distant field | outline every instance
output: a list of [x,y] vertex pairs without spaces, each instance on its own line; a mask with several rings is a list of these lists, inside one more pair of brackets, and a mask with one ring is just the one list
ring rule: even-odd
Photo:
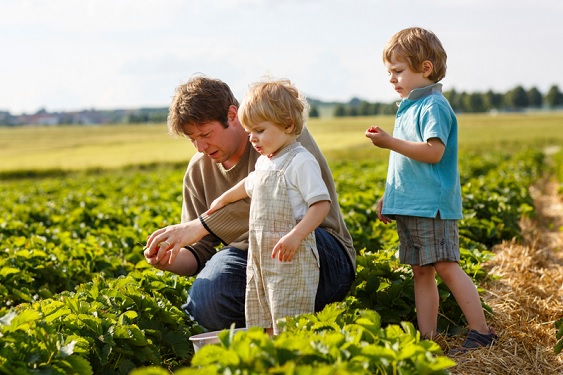
[[183,138],[169,136],[165,125],[155,125],[70,126],[50,127],[43,126],[7,128],[0,128],[0,171],[50,169],[75,170],[89,168],[108,168],[147,164],[155,162],[171,162],[189,159],[194,151],[190,143]]
[[[189,160],[196,150],[185,138],[168,136],[165,124],[155,125],[74,126],[48,127],[20,127],[12,128],[0,127],[0,172],[24,170],[42,170],[46,169],[79,170],[89,168],[110,168],[157,163],[175,163]],[[460,124],[460,148],[473,150],[518,149],[527,145],[541,147],[563,145],[563,112],[554,114],[462,115],[458,117]],[[364,130],[375,123],[387,130],[392,131],[394,118],[390,116],[379,117],[324,118],[310,120],[308,127],[329,160],[343,158],[360,159],[365,157],[386,159],[388,151],[376,149],[364,136]]]

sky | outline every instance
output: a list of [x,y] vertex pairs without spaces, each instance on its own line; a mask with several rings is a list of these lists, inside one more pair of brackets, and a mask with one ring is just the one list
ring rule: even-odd
[[108,109],[168,106],[177,86],[196,74],[219,78],[230,85],[237,98],[242,99],[249,84],[266,76],[289,79],[308,97],[326,101],[347,101],[355,97],[369,101],[391,102],[398,99],[390,84],[381,57],[382,49],[393,34],[404,28],[417,26],[432,30],[440,39],[448,55],[444,89],[471,92],[505,92],[520,85],[527,89],[535,87],[545,94],[554,83],[563,91],[563,1],[556,0],[224,0],[0,0],[0,110],[15,114],[34,113],[41,108],[51,112],[90,109]]

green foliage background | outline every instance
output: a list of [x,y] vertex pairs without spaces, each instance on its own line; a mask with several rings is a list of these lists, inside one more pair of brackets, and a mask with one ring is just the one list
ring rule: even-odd
[[[153,230],[176,222],[180,216],[181,184],[185,163],[152,163],[121,169],[87,169],[77,172],[50,166],[32,170],[4,170],[0,187],[0,374],[60,373],[149,374],[161,370],[182,373],[234,373],[243,367],[247,373],[400,373],[442,373],[454,364],[431,341],[421,340],[416,330],[411,274],[409,269],[399,264],[395,255],[398,242],[393,225],[384,225],[376,220],[375,206],[384,189],[387,157],[365,142],[361,129],[380,118],[365,118],[349,126],[343,123],[316,123],[311,129],[331,164],[343,213],[358,250],[357,280],[344,303],[330,305],[322,313],[287,319],[285,333],[272,341],[259,332],[225,333],[220,346],[205,347],[195,356],[187,338],[203,331],[180,310],[193,279],[160,272],[148,266],[141,255],[144,241]],[[509,133],[502,139],[500,130],[492,127],[487,136],[482,134],[492,124],[485,121],[461,127],[460,133],[480,135],[465,142],[460,160],[465,218],[460,222],[462,266],[477,284],[486,276],[480,265],[492,256],[490,249],[495,243],[520,236],[519,219],[524,215],[534,215],[528,188],[545,171],[559,170],[546,162],[545,146],[560,146],[560,123],[555,125],[551,117],[536,117],[540,131],[528,131],[529,136]],[[440,329],[453,333],[461,332],[465,324],[461,311],[445,286],[438,279],[440,294]],[[561,160],[561,151],[551,159]]]

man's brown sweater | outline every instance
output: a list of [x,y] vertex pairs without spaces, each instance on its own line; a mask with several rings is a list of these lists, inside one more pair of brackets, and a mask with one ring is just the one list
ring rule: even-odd
[[[210,215],[205,214],[211,202],[224,192],[246,177],[253,170],[259,154],[248,141],[247,147],[241,159],[235,166],[228,170],[202,153],[198,153],[191,159],[184,177],[183,194],[182,222],[190,221],[199,217],[200,221],[211,234],[191,246],[192,250],[198,261],[198,272],[217,250],[217,246],[221,244],[231,246],[244,250],[248,250],[248,236],[250,199],[234,202],[217,211]],[[338,240],[346,251],[354,269],[356,256],[351,236],[345,225],[338,201],[334,182],[327,161],[308,131],[305,127],[297,140],[315,156],[321,169],[323,179],[329,191],[331,202],[330,212],[320,225]]]

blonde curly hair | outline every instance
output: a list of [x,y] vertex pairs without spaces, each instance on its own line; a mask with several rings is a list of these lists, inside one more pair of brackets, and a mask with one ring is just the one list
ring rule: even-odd
[[307,118],[309,106],[305,98],[291,82],[289,79],[276,79],[268,78],[251,84],[248,91],[241,104],[238,111],[238,119],[245,128],[252,128],[252,126],[260,122],[269,121],[283,129],[289,128],[293,125],[293,134],[297,135],[301,134]]

